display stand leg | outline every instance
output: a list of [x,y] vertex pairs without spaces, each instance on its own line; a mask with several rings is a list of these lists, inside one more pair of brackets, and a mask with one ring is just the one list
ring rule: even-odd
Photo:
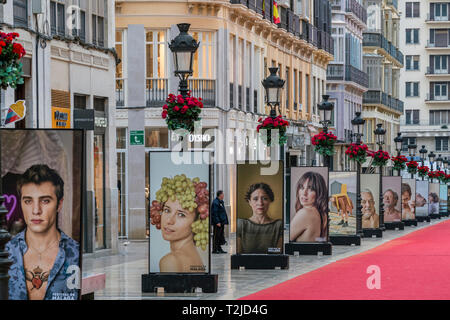
[[284,269],[289,269],[289,256],[285,254],[235,254],[231,256],[231,269],[239,269],[242,267],[246,269],[273,269],[277,268]]
[[396,229],[400,230],[404,230],[405,223],[403,222],[385,222],[385,226],[387,230],[396,230]]
[[331,255],[332,253],[332,243],[330,242],[315,242],[313,243],[286,243],[285,246],[285,253],[290,255],[294,255],[294,252],[298,252],[300,256],[301,255],[317,255],[320,251],[324,255]]
[[418,219],[417,221],[417,219],[414,219],[410,220],[404,220],[403,222],[405,226],[417,226]]
[[157,289],[162,287],[166,293],[194,293],[196,288],[201,288],[203,293],[217,293],[218,289],[218,274],[196,274],[194,273],[190,274],[150,273],[148,274],[142,274],[142,293],[156,293]]
[[350,245],[355,244],[353,245],[359,246],[361,243],[361,236],[359,235],[333,235],[331,236],[330,237],[330,241],[332,245]]
[[363,227],[363,237],[366,238],[372,238],[374,236],[378,237],[376,238],[381,238],[382,236],[382,230],[378,228],[373,228],[375,229],[370,228],[364,229]]

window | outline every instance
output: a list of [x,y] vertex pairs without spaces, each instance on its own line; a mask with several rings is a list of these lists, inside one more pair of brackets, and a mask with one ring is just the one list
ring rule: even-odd
[[298,74],[296,69],[294,69],[293,74],[293,95],[294,93],[293,100],[294,104],[293,105],[293,109],[296,110],[298,109],[298,79],[297,74]]
[[107,99],[106,98],[94,97],[94,109],[97,111],[105,112],[106,103]]
[[[296,0],[296,3],[295,12],[297,15],[301,15],[303,11],[303,7],[302,0]],[[307,0],[308,3],[309,0]]]
[[92,43],[99,46],[103,47],[104,45],[104,18],[93,14],[92,17]]
[[402,143],[402,151],[408,151],[408,145],[413,144],[417,145],[416,140],[416,138],[410,137],[404,137]]
[[72,10],[72,26],[71,24],[72,31],[72,35],[75,37],[79,37],[82,41],[86,41],[86,15],[85,11],[74,8]]
[[14,0],[13,5],[14,25],[16,27],[27,27],[28,25],[28,17],[27,10],[28,12],[27,0]]
[[448,57],[445,55],[438,55],[434,56],[434,73],[448,73],[447,68],[447,61]]
[[306,109],[305,109],[307,113],[309,113],[311,112],[310,105],[310,77],[311,76],[307,75],[305,77],[305,93],[306,97],[305,101],[306,105]]
[[419,95],[419,82],[406,82],[406,97],[418,97]]
[[64,36],[65,34],[65,21],[66,23],[65,14],[65,5],[61,3],[58,3],[54,1],[50,1],[50,12],[51,34],[54,35],[58,34],[56,35]]
[[448,137],[436,137],[435,140],[435,150],[438,151],[448,151]]
[[415,71],[419,70],[419,66],[420,56],[416,55],[415,56],[409,55],[407,55],[406,58],[406,70],[409,71]]
[[285,77],[286,81],[285,85],[286,91],[286,106],[285,104],[286,109],[290,109],[290,73],[290,69],[291,68],[287,67],[285,69]]
[[406,17],[409,18],[415,18],[420,16],[420,2],[406,2]]
[[449,112],[446,110],[432,110],[434,111],[430,111],[429,115],[430,121],[429,119],[430,125],[439,125],[450,124],[450,112]]
[[302,72],[299,72],[299,85],[298,89],[299,95],[299,104],[300,102],[299,110],[302,110],[303,98],[303,86],[302,88],[303,80],[303,76]]
[[152,128],[146,127],[145,130],[145,147],[148,148],[168,148],[168,129],[166,128]]
[[419,29],[406,29],[406,43],[409,44],[418,44],[419,42]]
[[419,124],[419,114],[420,110],[406,110],[405,112],[406,120],[406,124]]
[[87,109],[87,96],[85,95],[81,95],[75,94],[74,97],[74,108],[79,109]]
[[448,100],[448,90],[447,83],[435,83],[434,86],[434,100]]
[[116,148],[119,149],[126,149],[127,139],[127,128],[116,128]]
[[447,3],[434,3],[434,20],[437,21],[448,21],[448,8]]
[[166,31],[148,31],[146,34],[146,78],[166,78],[166,54],[167,50],[166,35]]

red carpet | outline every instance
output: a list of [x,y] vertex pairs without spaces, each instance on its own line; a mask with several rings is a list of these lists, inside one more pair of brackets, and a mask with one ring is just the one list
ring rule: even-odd
[[[378,300],[382,299],[419,300],[450,300],[450,220],[414,232],[357,255],[332,263],[326,266],[242,298],[244,300]],[[368,289],[366,280],[373,275],[367,273],[367,268],[372,265],[380,266],[381,289]]]

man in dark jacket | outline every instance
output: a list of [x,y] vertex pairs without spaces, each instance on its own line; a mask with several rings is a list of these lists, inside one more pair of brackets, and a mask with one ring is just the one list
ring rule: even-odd
[[224,194],[222,190],[217,191],[217,195],[212,204],[211,213],[211,223],[213,226],[213,249],[212,253],[227,253],[220,246],[225,243],[224,232],[224,225],[228,225],[228,219],[224,204]]

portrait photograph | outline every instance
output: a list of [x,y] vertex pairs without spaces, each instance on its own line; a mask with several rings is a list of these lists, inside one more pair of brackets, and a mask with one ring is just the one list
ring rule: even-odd
[[279,162],[278,171],[274,174],[266,175],[261,174],[261,168],[266,167],[259,163],[254,164],[250,163],[237,163],[237,170],[236,214],[236,254],[283,254],[284,226],[284,175],[283,162]]
[[379,219],[380,197],[380,174],[361,174],[360,178],[361,184],[361,195],[362,217],[362,229],[372,229],[379,228]]
[[429,182],[427,181],[416,181],[416,191],[415,204],[416,212],[415,210],[416,216],[418,216],[424,217],[428,216],[428,202],[429,186]]
[[210,199],[210,165],[205,163],[196,164],[194,160],[198,152],[190,153],[192,164],[179,164],[172,161],[171,152],[156,152],[149,152],[149,167],[150,225],[149,248],[149,273],[209,273],[210,269],[209,217]]
[[1,149],[2,194],[5,199],[5,206],[8,211],[6,218],[6,225],[11,237],[5,248],[9,255],[9,259],[13,262],[9,270],[9,300],[80,300],[81,278],[81,248],[82,216],[83,134],[82,130],[36,130],[2,129],[0,133]]
[[448,193],[447,195],[448,189],[448,188],[446,184],[440,184],[440,192],[439,196],[440,202],[440,209],[442,210],[443,208],[447,209]]
[[357,172],[329,172],[329,234],[332,235],[352,235],[356,234],[356,196]]
[[402,178],[401,194],[402,214],[402,221],[412,220],[416,219],[415,218],[415,211],[416,207],[415,203],[416,191],[416,180],[412,179]]
[[291,170],[290,202],[291,210],[289,234],[289,242],[321,242],[328,241],[328,204],[329,200],[328,189],[328,167],[292,167]]
[[440,200],[439,196],[440,192],[440,184],[438,183],[431,183],[429,184],[428,203],[428,213],[431,214],[439,214],[439,210]]
[[384,210],[384,222],[388,223],[391,222],[400,222],[402,219],[401,193],[402,183],[402,178],[395,176],[384,176],[382,179],[382,186]]

